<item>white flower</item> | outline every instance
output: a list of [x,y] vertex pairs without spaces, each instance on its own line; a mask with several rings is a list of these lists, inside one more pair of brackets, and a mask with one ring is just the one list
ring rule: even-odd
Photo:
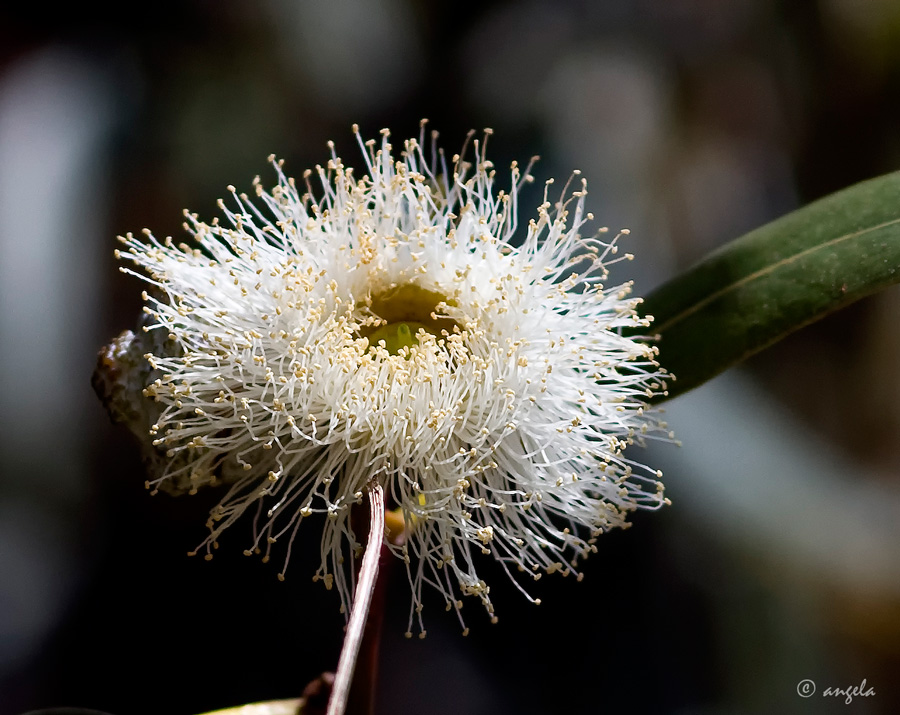
[[228,491],[210,517],[206,557],[222,532],[248,510],[256,515],[250,552],[269,552],[276,541],[292,542],[305,518],[322,514],[319,579],[337,588],[344,608],[352,602],[352,563],[361,548],[349,516],[370,482],[379,481],[406,523],[406,539],[391,549],[406,565],[412,590],[410,625],[421,629],[422,585],[435,586],[458,613],[462,595],[477,595],[493,618],[489,589],[476,570],[481,553],[494,555],[516,582],[556,571],[570,573],[600,532],[625,525],[628,511],[665,504],[660,474],[625,458],[623,448],[665,428],[648,414],[647,399],[666,388],[652,347],[620,334],[623,328],[643,327],[628,286],[602,287],[617,241],[583,236],[585,185],[552,205],[546,198],[526,227],[517,225],[517,194],[528,175],[513,165],[510,191],[495,190],[495,173],[480,142],[474,141],[474,166],[454,156],[452,174],[437,170],[415,139],[395,158],[385,130],[381,143],[360,141],[367,170],[360,179],[333,152],[327,167],[304,173],[307,192],[302,193],[276,162],[278,185],[269,193],[255,180],[256,201],[233,190],[233,209],[220,202],[228,222],[204,223],[188,212],[186,228],[197,240],[192,246],[127,235],[118,256],[134,263],[154,290],[145,295],[150,367],[144,395],[157,401],[159,415],[151,429],[153,444],[168,460],[150,485],[178,493],[225,482]]

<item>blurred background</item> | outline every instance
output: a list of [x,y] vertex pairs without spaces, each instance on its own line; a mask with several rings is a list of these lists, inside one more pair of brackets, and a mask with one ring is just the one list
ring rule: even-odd
[[[336,663],[343,622],[335,595],[310,582],[314,555],[297,555],[284,585],[271,568],[241,556],[246,534],[236,527],[211,564],[184,555],[203,538],[205,514],[216,495],[179,500],[145,493],[137,448],[123,428],[113,428],[89,385],[97,349],[139,316],[141,284],[116,272],[115,235],[144,228],[179,237],[184,206],[211,220],[228,183],[246,190],[257,173],[271,186],[270,152],[282,156],[291,175],[326,159],[328,138],[351,165],[358,155],[349,125],[358,121],[366,137],[390,126],[399,144],[427,116],[453,154],[470,128],[494,127],[491,157],[499,168],[539,153],[538,180],[580,169],[589,180],[591,209],[605,226],[632,229],[625,247],[638,256],[617,279],[634,279],[640,295],[726,241],[809,201],[862,179],[900,168],[900,4],[889,0],[560,0],[427,2],[423,0],[191,1],[107,6],[3,3],[0,19],[0,715],[63,704],[97,708],[116,715],[186,715],[250,701],[297,696],[307,682]],[[489,567],[500,621],[493,627],[470,605],[468,639],[438,602],[426,609],[428,639],[405,641],[408,594],[402,571],[395,574],[384,636],[379,709],[399,713],[893,713],[900,704],[900,292],[891,289],[808,328],[668,406],[670,424],[685,446],[660,445],[636,457],[664,470],[672,507],[634,517],[635,529],[603,536],[582,583],[551,577],[536,585],[544,605],[534,608]],[[825,687],[853,687],[865,679],[876,695],[852,701],[820,696]],[[817,683],[813,698],[796,695],[803,678]]]

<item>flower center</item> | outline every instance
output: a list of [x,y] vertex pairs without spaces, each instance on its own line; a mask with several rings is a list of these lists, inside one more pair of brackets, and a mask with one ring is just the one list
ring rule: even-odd
[[386,349],[392,354],[398,354],[403,347],[409,348],[419,343],[416,336],[420,328],[440,339],[443,331],[452,332],[457,323],[453,319],[437,316],[437,309],[440,304],[453,304],[445,295],[411,284],[403,284],[373,295],[370,307],[371,311],[385,322],[377,326],[368,326],[360,331],[363,336],[369,339],[370,344],[376,344],[383,339]]
[[374,345],[383,340],[387,351],[393,355],[398,355],[403,347],[409,348],[419,343],[415,336],[420,326],[428,332],[428,328],[420,323],[403,323],[389,323],[376,329],[368,336],[370,345]]

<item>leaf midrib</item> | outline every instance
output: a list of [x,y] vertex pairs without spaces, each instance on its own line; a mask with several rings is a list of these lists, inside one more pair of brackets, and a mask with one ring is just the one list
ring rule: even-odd
[[748,275],[712,293],[659,326],[655,326],[657,332],[661,333],[673,325],[683,320],[724,295],[773,272],[806,256],[821,250],[832,247],[844,241],[859,237],[871,232],[877,231],[899,223],[899,218],[854,232],[842,235],[808,248],[778,261]]

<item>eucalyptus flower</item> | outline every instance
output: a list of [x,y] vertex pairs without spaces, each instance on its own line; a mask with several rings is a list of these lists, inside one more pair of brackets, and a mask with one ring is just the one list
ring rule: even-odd
[[475,596],[495,621],[489,586],[477,571],[484,555],[495,557],[527,597],[526,583],[548,572],[575,573],[599,533],[626,525],[630,511],[666,504],[660,472],[632,462],[623,451],[650,436],[670,439],[647,401],[666,387],[653,346],[631,336],[650,324],[638,315],[630,284],[605,287],[609,265],[618,260],[617,239],[601,230],[584,236],[586,184],[576,173],[554,202],[549,181],[534,218],[520,225],[518,195],[530,172],[512,164],[509,187],[502,191],[482,140],[449,162],[433,147],[426,153],[423,133],[395,154],[386,130],[379,141],[359,141],[365,167],[360,177],[332,151],[326,166],[305,172],[299,185],[272,159],[278,183],[268,191],[257,176],[253,198],[229,188],[232,198],[219,204],[225,219],[206,222],[186,211],[190,245],[128,233],[118,254],[146,284],[143,333],[124,333],[102,353],[99,377],[112,411],[133,424],[144,422],[154,469],[147,486],[180,495],[220,483],[225,494],[209,516],[209,534],[199,548],[210,558],[223,531],[249,512],[253,533],[245,553],[261,553],[267,561],[277,543],[284,542],[281,578],[296,547],[318,528],[321,564],[313,578],[338,591],[344,609],[353,602],[353,565],[363,548],[350,516],[370,484],[381,484],[397,531],[390,550],[405,563],[412,593],[409,630],[424,633],[421,616],[423,587],[433,586],[459,614],[463,596]]

